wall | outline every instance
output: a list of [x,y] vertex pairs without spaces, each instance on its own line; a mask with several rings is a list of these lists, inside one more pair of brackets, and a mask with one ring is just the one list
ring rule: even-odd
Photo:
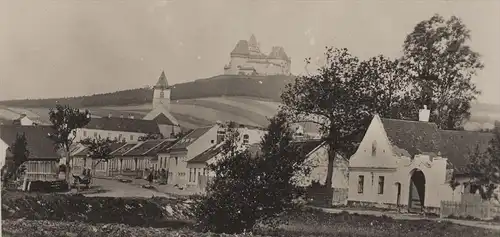
[[[306,161],[308,166],[312,167],[311,173],[307,176],[296,176],[300,186],[308,186],[312,184],[312,180],[318,182],[322,185],[324,185],[326,180],[328,165],[328,145],[323,145],[323,146],[312,152],[309,156]],[[339,188],[348,189],[348,163],[345,159],[340,156],[336,156],[332,179],[332,188]]]
[[258,74],[263,75],[279,75],[283,74],[288,75],[290,72],[290,64],[286,60],[276,59],[270,59],[272,60],[264,59],[257,59],[241,56],[231,56],[230,63],[230,68],[225,70],[225,74],[237,75],[239,72],[238,66],[250,66],[254,67]]
[[[349,164],[349,191],[348,198],[349,202],[361,202],[383,204],[397,204],[397,200],[398,192],[396,183],[401,183],[400,205],[408,205],[410,185],[410,180],[412,171],[417,169],[423,172],[426,180],[425,189],[425,206],[439,208],[442,200],[452,200],[459,196],[458,190],[453,191],[446,180],[446,167],[447,159],[438,157],[432,157],[424,155],[417,156],[413,159],[406,157],[398,157],[394,154],[379,118],[375,116],[366,133],[364,138],[355,154],[351,158]],[[360,174],[364,176],[364,186],[363,193],[358,193],[358,182]],[[378,189],[379,176],[384,176],[383,193],[379,194]],[[372,156],[372,142],[376,140],[376,154]]]
[[9,146],[9,145],[2,140],[0,138],[0,168],[1,168],[5,165],[6,157],[6,152]]
[[33,125],[33,121],[31,120],[27,117],[24,117],[20,119],[20,122],[22,126],[29,126]]
[[164,98],[160,98],[160,95],[162,90],[158,89],[154,89],[153,96],[152,109],[156,108],[156,107],[161,105],[165,107],[168,112],[170,108],[170,98],[171,90],[169,89],[163,90],[164,96]]
[[39,180],[46,181],[53,181],[58,179],[58,162],[55,160],[49,160],[45,161],[29,161],[25,163],[27,169],[26,172],[26,176],[30,182],[31,181]]
[[138,138],[147,134],[143,133],[129,132],[118,131],[116,131],[100,130],[94,129],[80,128],[82,129],[77,129],[76,136],[76,140],[74,141],[79,141],[84,139],[87,138],[92,138],[100,136],[102,138],[118,139],[121,135],[122,140],[124,138],[126,142],[134,141],[138,141]]

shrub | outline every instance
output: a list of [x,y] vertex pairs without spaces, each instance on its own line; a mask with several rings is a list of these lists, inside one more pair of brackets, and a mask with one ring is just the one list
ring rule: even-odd
[[257,152],[243,151],[238,150],[238,133],[234,131],[228,133],[228,137],[223,144],[223,154],[227,154],[221,161],[210,167],[217,175],[207,188],[207,194],[200,198],[196,206],[195,214],[198,220],[197,225],[201,231],[209,231],[219,233],[240,233],[253,228],[257,222],[262,221],[269,223],[275,217],[298,205],[293,201],[303,194],[293,178],[298,173],[306,173],[310,171],[304,166],[305,156],[298,146],[292,143],[292,132],[284,115],[280,113],[275,117],[271,118],[267,133],[262,140]]

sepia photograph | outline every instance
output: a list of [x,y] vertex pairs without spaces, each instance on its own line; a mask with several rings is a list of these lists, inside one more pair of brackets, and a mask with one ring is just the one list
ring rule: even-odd
[[202,237],[206,236],[355,237],[474,237],[500,237],[500,0],[105,0],[0,0],[0,133],[1,237]]

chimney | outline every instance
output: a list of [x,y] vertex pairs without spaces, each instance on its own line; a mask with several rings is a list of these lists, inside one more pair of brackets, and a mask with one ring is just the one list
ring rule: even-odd
[[424,105],[424,109],[419,110],[419,121],[424,122],[429,122],[430,112],[430,111],[427,107],[427,105]]
[[110,112],[108,115],[108,118],[111,118],[112,116],[112,114]]

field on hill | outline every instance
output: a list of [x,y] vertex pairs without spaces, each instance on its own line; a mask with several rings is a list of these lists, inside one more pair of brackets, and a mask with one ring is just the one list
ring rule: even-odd
[[[221,75],[214,77],[173,85],[171,96],[172,100],[192,99],[209,97],[230,96],[245,96],[274,101],[280,101],[280,94],[285,85],[295,78],[291,76],[283,76],[279,75],[273,76],[253,76],[231,75]],[[44,107],[53,107],[56,103],[65,104],[78,108],[89,107],[141,105],[152,102],[153,92],[152,88],[139,88],[134,89],[109,93],[67,98],[36,99],[0,101],[0,105],[11,107],[27,107],[31,108]],[[157,83],[154,78],[150,83]]]

